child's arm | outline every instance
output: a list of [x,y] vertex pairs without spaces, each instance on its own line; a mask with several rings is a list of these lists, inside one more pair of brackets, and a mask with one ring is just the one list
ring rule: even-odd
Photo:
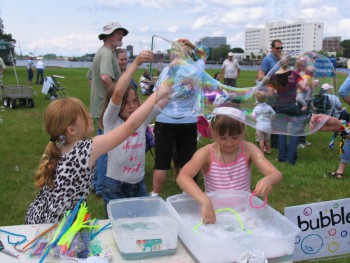
[[[169,89],[162,88],[162,92],[155,92],[128,118],[126,122],[111,131],[107,133],[93,138],[93,145],[92,150],[89,161],[89,167],[92,168],[97,158],[101,155],[105,153],[114,148],[120,144],[138,128],[146,119],[154,107],[154,106],[159,100],[163,100],[164,97],[168,95]],[[137,67],[135,68],[137,64],[133,62],[133,63],[121,77],[116,85],[129,85],[130,81],[130,76],[127,72],[134,72]],[[153,56],[151,52],[152,56],[147,60],[152,62]]]
[[202,220],[204,224],[211,223],[215,223],[216,219],[215,216],[215,212],[212,203],[210,199],[201,189],[196,183],[193,179],[202,168],[207,165],[209,166],[208,162],[208,158],[210,158],[210,153],[208,147],[202,147],[195,153],[190,161],[181,169],[176,181],[180,188],[195,199],[201,204],[202,216]]
[[323,131],[329,131],[336,132],[340,129],[342,125],[341,120],[332,116],[331,116],[324,114],[315,114],[314,116],[313,114],[310,120],[310,129],[312,130],[318,125],[321,123],[323,123],[322,127],[318,130]]
[[130,136],[146,119],[154,107],[156,100],[156,93],[154,93],[128,118],[126,122],[107,133],[102,135],[96,136],[93,139],[93,145],[92,150],[89,161],[89,167],[91,168],[94,166],[95,162],[98,157],[114,148],[120,144]]
[[122,99],[126,90],[129,86],[131,82],[133,76],[136,71],[140,65],[141,65],[145,62],[151,62],[153,59],[153,54],[151,51],[147,50],[143,50],[136,58],[123,74],[121,76],[115,85],[113,94],[111,99],[114,105],[120,105],[122,101]]
[[281,172],[268,160],[266,159],[264,155],[257,146],[249,142],[245,142],[245,146],[246,152],[249,158],[264,176],[265,177],[257,182],[255,189],[257,195],[263,196],[267,196],[272,192],[272,187],[277,185],[281,182],[282,178]]

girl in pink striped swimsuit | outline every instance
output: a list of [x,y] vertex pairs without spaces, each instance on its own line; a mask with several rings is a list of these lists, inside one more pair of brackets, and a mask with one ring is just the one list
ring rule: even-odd
[[282,179],[282,175],[271,162],[266,159],[263,154],[257,146],[244,140],[245,123],[244,125],[245,116],[243,112],[237,109],[229,107],[221,107],[214,110],[212,119],[210,125],[213,139],[213,143],[199,149],[188,163],[182,168],[176,181],[183,191],[189,194],[201,204],[202,216],[203,223],[215,223],[215,211],[210,199],[192,179],[201,169],[204,177],[204,183],[206,192],[225,189],[230,189],[250,191],[251,171],[252,161],[255,165],[264,176],[262,179],[257,182],[255,189],[256,194],[260,196],[266,196],[270,194],[273,186],[278,185]]

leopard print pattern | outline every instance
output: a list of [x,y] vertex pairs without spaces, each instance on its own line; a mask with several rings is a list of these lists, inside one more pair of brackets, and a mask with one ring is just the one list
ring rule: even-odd
[[68,210],[72,210],[80,199],[82,197],[83,202],[86,200],[90,191],[92,181],[94,174],[94,169],[89,169],[88,164],[92,148],[92,140],[84,140],[77,143],[68,154],[61,156],[56,169],[56,176],[54,180],[54,188],[50,189],[48,186],[44,186],[29,207],[26,214],[25,223],[30,224],[57,223],[64,215]]

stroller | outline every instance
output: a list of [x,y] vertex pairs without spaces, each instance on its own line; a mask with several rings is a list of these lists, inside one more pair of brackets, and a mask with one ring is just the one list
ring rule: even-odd
[[65,78],[62,76],[54,75],[50,77],[45,77],[42,89],[42,93],[46,95],[45,98],[45,99],[49,99],[53,100],[57,98],[57,97],[61,95],[65,95],[64,89],[66,89],[60,85],[60,81],[59,83],[56,78]]

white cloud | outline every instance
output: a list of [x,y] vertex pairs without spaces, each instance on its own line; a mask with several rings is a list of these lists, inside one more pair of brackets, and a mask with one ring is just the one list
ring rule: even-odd
[[243,24],[247,21],[251,21],[254,20],[259,21],[265,17],[266,15],[266,11],[264,8],[260,7],[255,7],[253,8],[240,8],[233,10],[235,11],[227,12],[226,14],[222,15],[219,21],[220,23],[225,24],[231,24],[235,23],[239,24]]
[[167,30],[172,33],[174,33],[178,31],[179,29],[179,27],[175,25],[168,27]]
[[224,32],[225,33],[223,29],[217,29],[219,30],[215,30],[212,32],[212,36],[224,36]]
[[206,25],[214,23],[213,19],[211,17],[207,16],[203,16],[196,19],[196,20],[192,26],[190,27],[193,29],[197,29],[201,28]]
[[320,1],[318,0],[301,0],[300,3],[301,6],[309,5],[314,4],[318,4],[316,3]]
[[35,52],[36,49],[36,55],[43,55],[49,53],[54,53],[57,55],[66,54],[70,53],[71,54],[81,55],[87,53],[91,53],[92,50],[96,51],[101,44],[96,35],[84,35],[71,34],[63,36],[52,38],[40,38],[36,41],[27,44],[26,48],[32,51],[29,52]]
[[[11,33],[18,42],[15,52],[20,52],[19,43],[24,55],[34,51],[37,46],[36,55],[51,53],[70,56],[95,53],[102,44],[97,37],[106,23],[117,20],[131,32],[124,40],[124,45],[133,45],[135,49],[139,48],[139,42],[144,39],[151,39],[152,35],[157,35],[173,41],[177,38],[185,37],[194,42],[205,36],[227,36],[228,44],[235,47],[239,46],[244,48],[244,32],[246,28],[264,27],[266,22],[281,21],[291,22],[297,20],[324,22],[324,36],[340,36],[344,39],[350,39],[350,31],[348,30],[350,22],[348,12],[350,5],[350,1],[330,0],[274,0],[270,1],[252,0],[183,0],[75,0],[63,0],[53,3],[49,1],[43,2],[40,8],[36,8],[29,2],[23,2],[20,10],[14,1],[4,0],[5,5],[1,9],[1,17],[4,22],[6,33]],[[23,30],[23,24],[27,25],[37,30]],[[55,8],[55,12],[46,13],[53,5]],[[40,24],[38,17],[45,22]]]
[[150,31],[150,27],[149,26],[145,26],[141,28],[138,30],[141,32],[146,32]]

